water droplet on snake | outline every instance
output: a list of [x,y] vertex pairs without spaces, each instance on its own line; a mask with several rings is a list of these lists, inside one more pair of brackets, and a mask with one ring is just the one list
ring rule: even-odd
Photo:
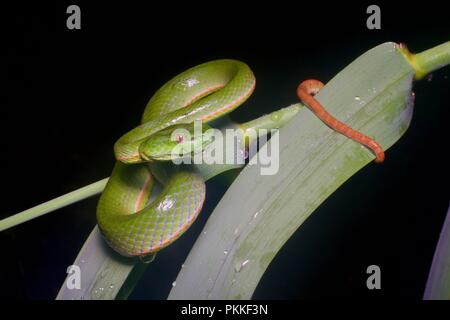
[[167,211],[171,209],[174,205],[175,204],[175,200],[170,196],[166,196],[163,201],[160,202],[158,206],[158,210],[163,211]]

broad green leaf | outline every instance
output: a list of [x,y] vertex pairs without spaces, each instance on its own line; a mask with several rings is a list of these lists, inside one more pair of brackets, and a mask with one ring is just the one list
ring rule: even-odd
[[[261,165],[246,166],[228,190],[215,209],[189,255],[176,280],[176,285],[170,292],[169,299],[249,299],[270,262],[288,239],[320,204],[343,183],[375,157],[365,148],[328,128],[307,109],[303,108],[295,118],[279,131],[280,145],[280,166],[277,175],[261,176]],[[386,149],[393,145],[407,129],[411,119],[413,107],[411,89],[415,71],[400,52],[395,43],[385,43],[367,52],[352,63],[330,81],[316,97],[333,115],[375,139]],[[266,152],[273,142],[273,137],[259,152]]]

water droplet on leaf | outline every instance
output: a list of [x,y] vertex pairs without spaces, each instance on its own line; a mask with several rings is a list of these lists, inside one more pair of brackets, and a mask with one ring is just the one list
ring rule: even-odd
[[278,112],[274,112],[271,116],[271,119],[274,121],[279,121],[280,117],[279,113]]
[[245,267],[249,262],[248,258],[247,260],[246,260],[243,262],[237,262],[235,265],[235,270],[236,272],[240,272],[244,266]]

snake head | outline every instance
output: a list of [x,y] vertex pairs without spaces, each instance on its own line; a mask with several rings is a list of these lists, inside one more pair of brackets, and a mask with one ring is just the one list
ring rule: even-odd
[[139,147],[139,151],[141,158],[147,161],[167,161],[189,157],[202,152],[209,145],[213,142],[213,131],[210,126],[203,124],[197,127],[193,124],[184,124],[174,125],[157,132],[144,141]]

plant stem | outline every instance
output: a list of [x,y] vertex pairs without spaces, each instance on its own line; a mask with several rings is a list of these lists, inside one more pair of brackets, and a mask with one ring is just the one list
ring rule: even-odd
[[416,71],[415,79],[422,79],[426,75],[438,69],[450,64],[450,41],[447,42],[417,54],[413,54],[409,52],[405,45],[401,45],[399,46],[401,52]]
[[66,194],[57,198],[51,200],[4,219],[0,221],[0,231],[2,231],[20,224],[55,210],[69,205],[102,192],[109,178],[106,178]]

